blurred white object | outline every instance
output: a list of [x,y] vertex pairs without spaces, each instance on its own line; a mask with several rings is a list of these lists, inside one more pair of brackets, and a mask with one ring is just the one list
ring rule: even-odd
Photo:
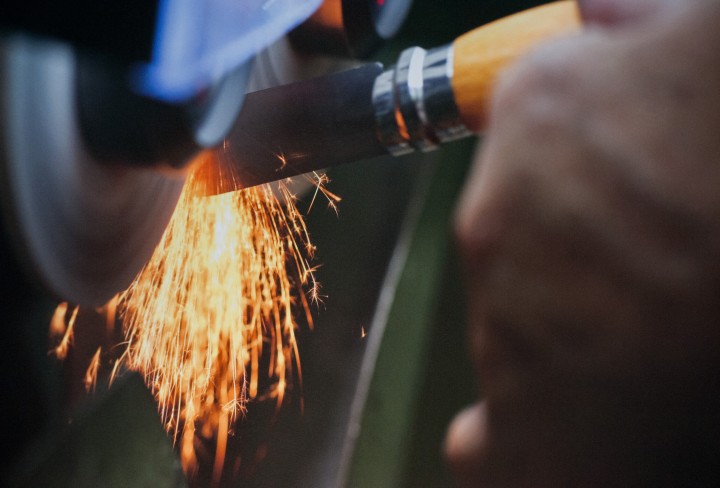
[[156,33],[151,62],[140,66],[135,75],[136,88],[141,92],[166,101],[178,101],[186,99],[198,92],[200,88],[213,85],[228,73],[249,60],[269,44],[281,37],[308,17],[320,6],[323,0],[162,0],[159,7]]

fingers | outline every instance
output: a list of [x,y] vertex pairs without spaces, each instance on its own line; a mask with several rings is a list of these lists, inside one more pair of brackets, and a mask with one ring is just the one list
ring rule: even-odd
[[465,262],[474,270],[482,267],[487,258],[492,254],[497,241],[497,237],[503,233],[504,221],[501,208],[504,204],[501,198],[506,193],[500,188],[496,187],[500,184],[487,171],[496,172],[496,168],[487,165],[482,161],[486,148],[480,146],[476,152],[470,177],[466,183],[455,212],[454,219],[454,232],[457,248],[462,254]]
[[532,439],[518,438],[515,432],[503,428],[503,438],[492,437],[488,407],[484,400],[467,408],[458,414],[449,426],[445,440],[444,451],[445,458],[452,471],[457,488],[506,488],[549,487],[562,486],[552,483],[534,483],[542,478],[528,476],[527,465],[527,445],[532,445]]
[[483,461],[483,447],[486,437],[486,410],[483,403],[478,403],[466,409],[458,414],[449,427],[445,443],[445,456],[455,475],[460,487],[476,487]]

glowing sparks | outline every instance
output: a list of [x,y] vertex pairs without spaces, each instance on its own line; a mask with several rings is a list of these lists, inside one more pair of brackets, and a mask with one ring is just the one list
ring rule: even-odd
[[[167,428],[179,440],[182,463],[188,473],[197,463],[193,442],[196,435],[215,436],[216,450],[213,477],[217,482],[222,472],[229,425],[244,411],[248,399],[259,397],[261,376],[267,376],[271,384],[267,395],[281,405],[288,387],[299,372],[299,355],[295,337],[297,308],[303,307],[310,320],[302,285],[311,284],[310,300],[319,300],[318,285],[308,261],[314,252],[305,223],[295,204],[295,197],[284,182],[272,188],[267,185],[211,197],[202,197],[204,184],[191,174],[174,215],[153,257],[126,292],[121,295],[119,305],[128,344],[122,361],[132,369],[142,372],[159,403],[161,415]],[[338,198],[326,190],[318,189],[333,203]]]
[[[243,414],[250,399],[272,399],[280,406],[294,380],[301,380],[299,353],[296,341],[297,313],[304,312],[309,328],[313,326],[309,303],[321,303],[320,286],[309,263],[315,252],[302,214],[297,208],[291,180],[208,197],[208,188],[217,182],[203,179],[208,169],[200,165],[191,172],[172,218],[153,256],[128,289],[96,312],[105,316],[108,335],[113,331],[118,315],[122,320],[124,336],[123,351],[109,374],[110,384],[125,369],[140,371],[156,399],[163,422],[178,444],[184,470],[191,475],[198,466],[196,437],[214,440],[216,448],[212,471],[213,482],[217,485],[221,479],[228,439],[234,421]],[[51,352],[62,360],[71,346],[78,307],[69,313],[68,303],[60,303],[50,323],[50,336],[58,344]],[[308,177],[315,187],[308,212],[321,194],[336,213],[340,198],[325,188],[329,180],[325,174],[314,174]],[[87,369],[83,381],[87,391],[95,391],[103,350],[98,348]]]

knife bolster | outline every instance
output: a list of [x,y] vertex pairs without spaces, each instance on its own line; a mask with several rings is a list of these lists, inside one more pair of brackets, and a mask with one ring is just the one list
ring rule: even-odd
[[373,90],[373,103],[375,108],[378,133],[378,138],[391,154],[398,156],[419,150],[423,152],[433,150],[440,144],[465,137],[471,134],[461,121],[452,88],[453,66],[453,46],[445,46],[427,51],[418,47],[410,48],[402,52],[396,65],[377,78]]

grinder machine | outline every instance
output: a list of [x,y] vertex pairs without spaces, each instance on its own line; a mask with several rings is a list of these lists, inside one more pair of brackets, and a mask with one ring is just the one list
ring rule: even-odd
[[0,83],[2,204],[4,220],[13,237],[13,245],[25,268],[59,298],[83,305],[100,305],[126,286],[151,254],[174,208],[184,181],[184,168],[200,149],[218,144],[226,136],[241,108],[247,91],[338,70],[360,56],[366,56],[397,31],[409,8],[410,0],[353,1],[283,0],[136,1],[107,4],[83,0],[60,2],[4,2],[0,14]]

